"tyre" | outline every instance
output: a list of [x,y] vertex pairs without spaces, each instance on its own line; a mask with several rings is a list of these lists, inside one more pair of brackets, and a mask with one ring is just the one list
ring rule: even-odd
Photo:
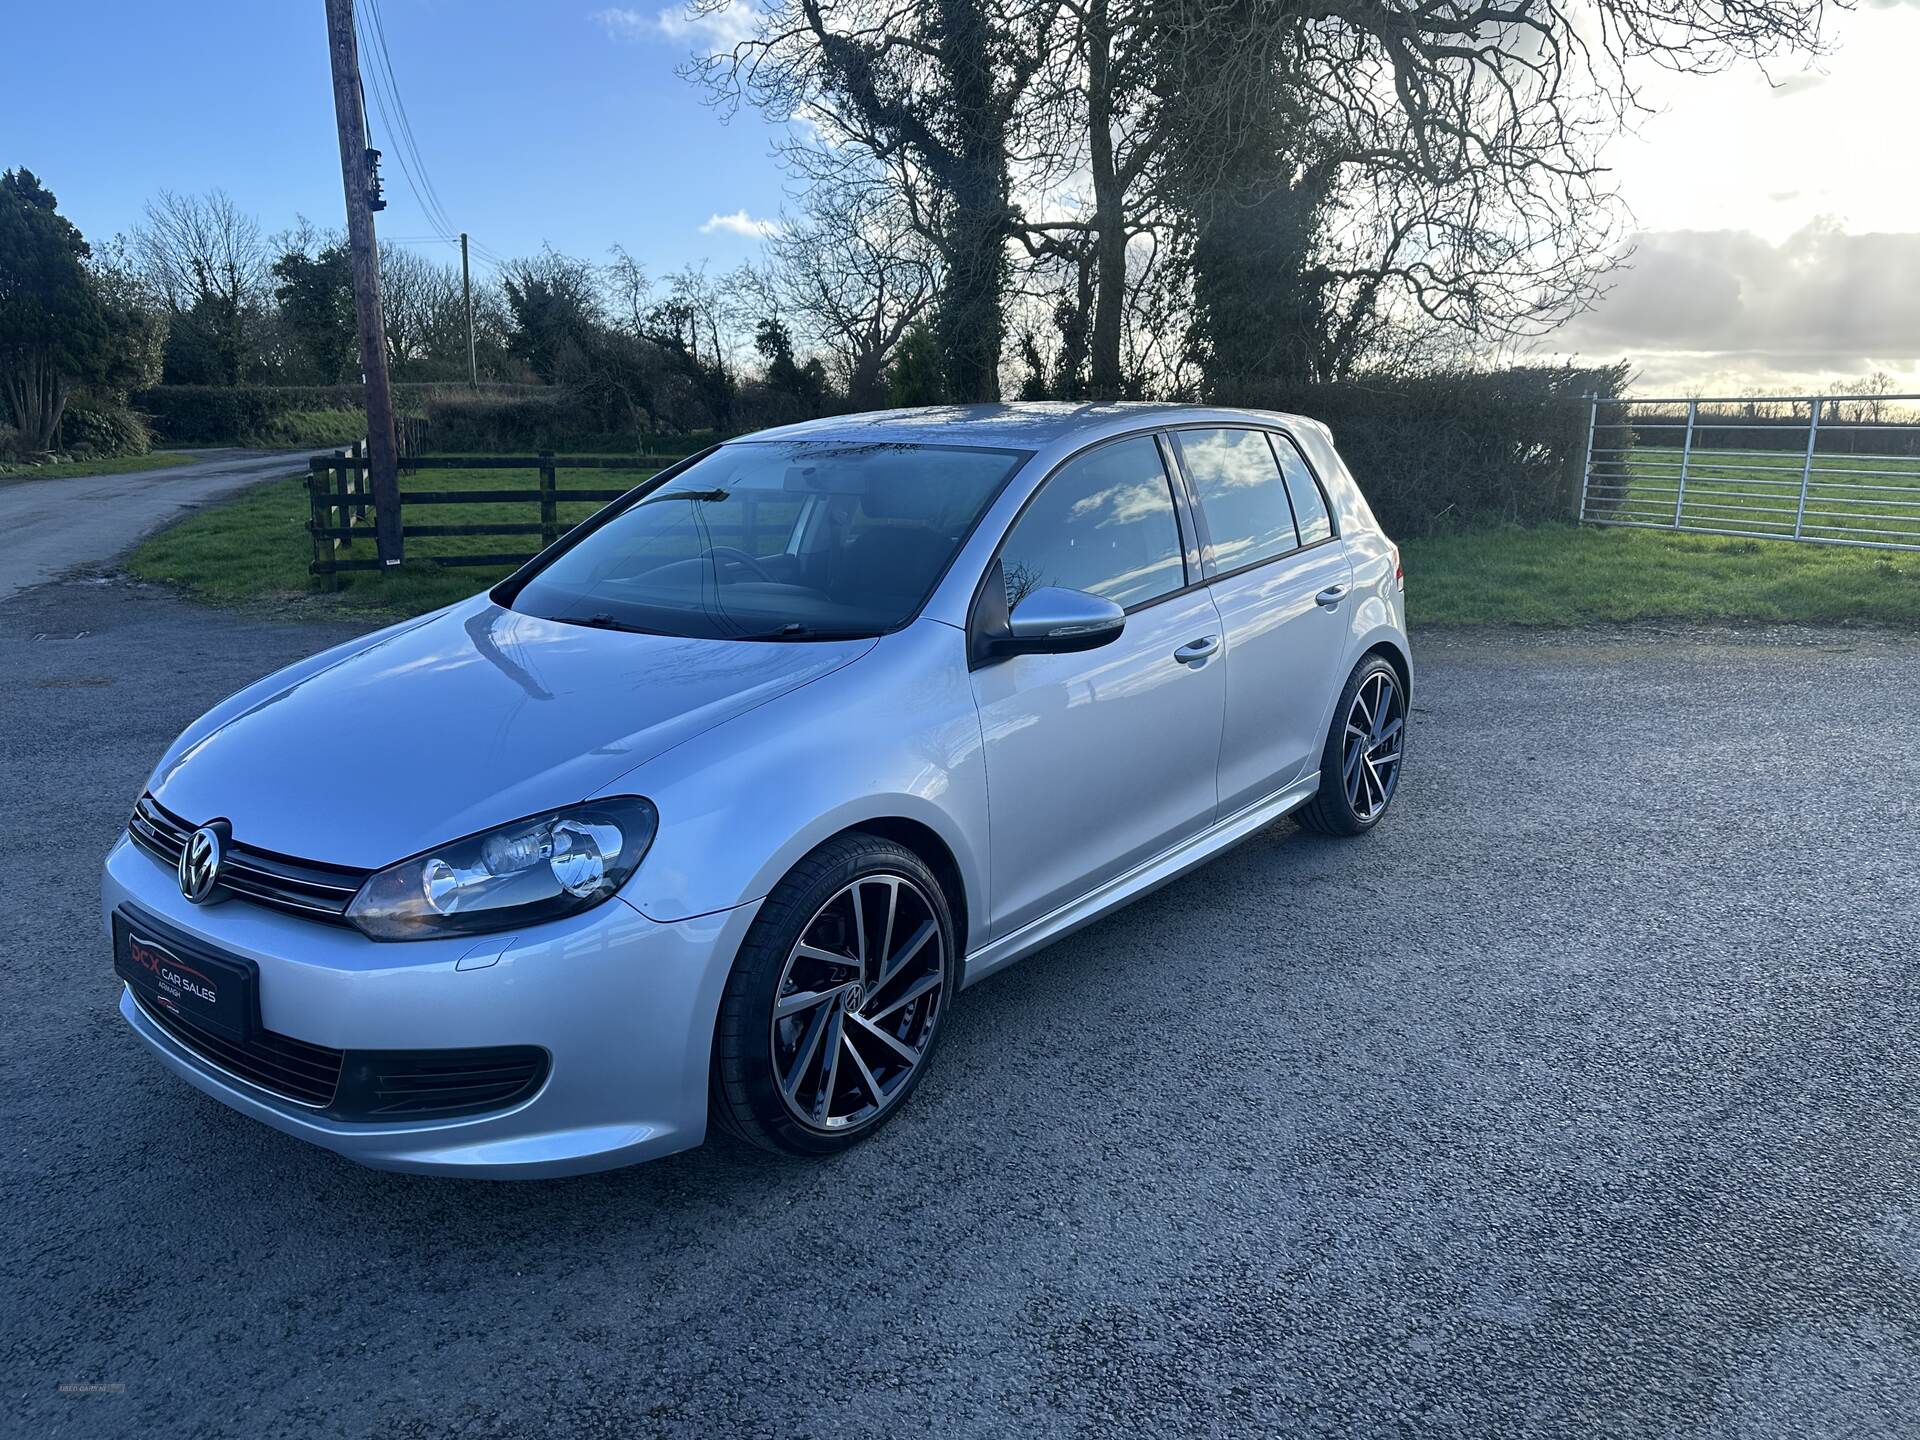
[[1326,834],[1357,835],[1370,829],[1381,820],[1397,788],[1403,760],[1407,713],[1406,693],[1396,669],[1383,657],[1375,653],[1363,659],[1350,677],[1337,704],[1321,759],[1319,792],[1294,815],[1306,827]]
[[912,851],[877,836],[855,833],[828,842],[798,863],[766,899],[741,947],[724,993],[716,1027],[710,1090],[712,1115],[721,1125],[754,1144],[789,1155],[835,1154],[865,1138],[897,1113],[929,1065],[953,992],[957,967],[954,924],[936,876]]

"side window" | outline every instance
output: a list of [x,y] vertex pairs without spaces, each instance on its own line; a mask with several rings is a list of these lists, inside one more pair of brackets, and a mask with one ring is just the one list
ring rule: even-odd
[[1050,478],[1016,524],[1000,552],[1011,609],[1036,588],[1055,586],[1093,593],[1128,608],[1178,589],[1186,582],[1180,535],[1167,475],[1152,437],[1140,437],[1105,445],[1068,463]]
[[1200,429],[1175,431],[1182,458],[1195,487],[1210,535],[1215,563],[1224,572],[1294,550],[1299,544],[1286,488],[1264,431],[1233,429]]
[[1292,504],[1302,545],[1310,545],[1333,536],[1333,527],[1325,497],[1305,461],[1291,440],[1282,436],[1272,436],[1273,443]]

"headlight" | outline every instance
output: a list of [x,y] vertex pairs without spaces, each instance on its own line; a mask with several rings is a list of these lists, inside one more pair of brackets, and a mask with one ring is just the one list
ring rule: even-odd
[[633,796],[590,802],[514,822],[443,846],[370,875],[348,907],[346,918],[375,940],[409,940],[501,930],[558,918],[593,906],[613,895],[639,864],[657,831],[657,812],[651,802]]

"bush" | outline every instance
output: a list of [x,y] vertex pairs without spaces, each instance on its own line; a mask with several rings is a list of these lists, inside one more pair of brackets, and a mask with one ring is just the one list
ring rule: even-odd
[[1529,366],[1489,372],[1457,371],[1276,389],[1252,402],[1325,422],[1383,526],[1392,535],[1424,535],[1490,520],[1530,524],[1572,517],[1584,463],[1591,394],[1616,395],[1625,378],[1625,366],[1578,370],[1551,366]]
[[64,411],[61,426],[61,445],[66,451],[104,457],[147,455],[152,447],[152,435],[141,416],[121,406],[86,402],[69,402]]

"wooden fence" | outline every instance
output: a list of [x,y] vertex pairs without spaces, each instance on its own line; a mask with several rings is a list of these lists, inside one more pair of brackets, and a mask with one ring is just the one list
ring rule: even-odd
[[[436,470],[523,470],[537,473],[535,487],[435,490],[403,489],[400,495],[403,539],[455,536],[537,536],[542,549],[574,527],[559,520],[559,505],[569,502],[607,503],[628,493],[634,485],[561,487],[558,473],[564,470],[657,472],[685,456],[573,457],[544,454],[532,457],[409,456],[404,468],[411,474]],[[387,570],[376,556],[352,554],[356,540],[372,544],[374,505],[367,478],[368,462],[357,446],[354,452],[311,459],[308,481],[313,558],[308,569],[326,589],[334,589],[341,572]],[[537,519],[459,524],[407,523],[406,512],[410,506],[537,505]],[[518,566],[538,550],[518,552],[421,556],[416,563],[437,566]]]

